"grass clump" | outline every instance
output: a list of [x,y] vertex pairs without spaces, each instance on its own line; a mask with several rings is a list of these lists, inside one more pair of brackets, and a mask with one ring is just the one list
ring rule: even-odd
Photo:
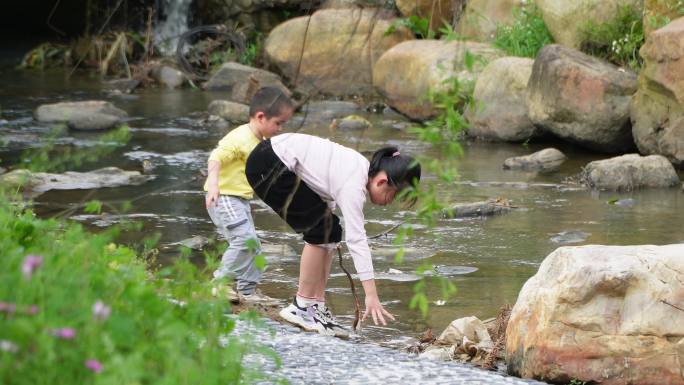
[[541,11],[536,5],[533,4],[513,9],[514,21],[512,25],[498,24],[494,42],[495,46],[503,50],[508,54],[514,56],[535,58],[539,50],[545,46],[554,42],[552,37],[542,17]]
[[619,66],[627,67],[638,72],[643,64],[643,61],[639,55],[639,50],[644,43],[643,17],[640,11],[634,7],[627,5],[619,8],[614,18],[604,23],[599,24],[589,21],[582,27],[583,40],[580,49],[587,54],[601,58]]
[[182,254],[173,266],[151,271],[133,249],[114,243],[118,230],[114,229],[98,234],[87,233],[80,225],[62,221],[37,219],[31,211],[10,203],[5,194],[0,196],[0,279],[3,283],[0,287],[0,384],[233,384],[256,381],[263,376],[255,369],[243,365],[243,356],[264,350],[230,335],[236,322],[224,314],[230,310],[227,301],[212,297],[210,285],[204,275]]

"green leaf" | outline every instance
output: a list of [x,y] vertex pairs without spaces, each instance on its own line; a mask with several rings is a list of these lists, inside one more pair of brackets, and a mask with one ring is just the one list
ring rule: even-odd
[[254,257],[255,266],[261,271],[264,271],[266,267],[266,259],[264,255],[263,254],[259,254]]
[[97,200],[92,200],[88,202],[87,202],[84,208],[84,211],[88,213],[97,213],[97,214],[101,213],[102,203],[101,201]]

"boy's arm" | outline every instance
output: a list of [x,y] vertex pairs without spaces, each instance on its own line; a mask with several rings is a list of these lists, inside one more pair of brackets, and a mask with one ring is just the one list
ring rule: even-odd
[[207,189],[206,202],[206,207],[208,208],[215,205],[218,200],[219,196],[219,185],[218,181],[219,177],[221,163],[216,160],[209,160],[208,163]]

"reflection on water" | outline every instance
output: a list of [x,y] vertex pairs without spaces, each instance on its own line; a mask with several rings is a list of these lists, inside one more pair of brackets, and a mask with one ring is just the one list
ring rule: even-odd
[[[553,142],[570,158],[556,174],[539,174],[502,170],[503,159],[543,149],[543,144],[518,145],[466,142],[459,165],[460,179],[454,184],[438,183],[439,195],[451,202],[465,203],[500,197],[508,198],[516,209],[497,217],[440,220],[435,228],[417,228],[401,264],[395,263],[396,246],[392,245],[392,234],[372,241],[381,299],[398,320],[387,327],[366,326],[364,336],[382,342],[401,342],[431,326],[438,333],[453,319],[473,315],[483,319],[495,316],[499,308],[506,303],[513,304],[522,285],[534,273],[545,256],[561,245],[603,244],[614,245],[675,243],[684,241],[681,219],[684,207],[684,196],[679,189],[642,191],[627,193],[597,193],[562,184],[564,178],[574,175],[588,162],[602,157]],[[127,240],[136,241],[154,233],[160,233],[163,246],[198,235],[214,237],[214,228],[205,211],[200,170],[204,168],[208,153],[226,131],[201,126],[196,114],[205,110],[209,102],[224,95],[191,90],[169,91],[150,89],[128,96],[109,95],[101,91],[98,78],[79,75],[67,80],[60,74],[29,74],[3,69],[0,76],[5,86],[0,92],[3,99],[0,130],[3,140],[0,149],[0,166],[7,167],[18,162],[21,150],[32,146],[50,129],[36,124],[30,118],[33,109],[40,104],[66,100],[107,99],[129,113],[132,139],[126,147],[78,170],[110,166],[140,171],[142,160],[151,161],[158,179],[141,186],[96,190],[88,199],[111,200],[133,200],[132,218],[143,221],[144,227],[140,232],[126,234]],[[254,216],[260,236],[271,243],[290,246],[284,254],[268,256],[269,267],[262,287],[264,292],[275,297],[289,298],[296,290],[300,241],[275,214],[258,202],[253,202]],[[375,126],[367,132],[331,132],[326,122],[298,128],[303,132],[324,136],[366,153],[388,144],[399,145],[404,152],[427,156],[438,156],[429,145],[417,141],[404,131],[394,128],[407,126],[381,114],[364,114]],[[414,270],[424,262],[436,266],[435,274],[448,278],[459,290],[441,306],[432,306],[428,318],[424,320],[407,308],[415,281]],[[329,303],[343,321],[353,320],[353,302],[347,279],[335,262],[329,284]],[[370,207],[366,209],[368,235],[379,234],[407,218],[403,207]],[[51,191],[37,198],[37,212],[48,215],[84,199],[89,191]],[[95,229],[122,220],[117,214],[102,218],[79,214],[73,218]],[[71,134],[62,140],[65,145],[87,143],[88,134]],[[428,283],[428,293],[433,301],[439,300],[440,286]],[[161,259],[168,261],[178,255],[173,247],[162,249]],[[434,176],[426,175],[425,181],[436,182]],[[351,268],[351,259],[344,261]]]

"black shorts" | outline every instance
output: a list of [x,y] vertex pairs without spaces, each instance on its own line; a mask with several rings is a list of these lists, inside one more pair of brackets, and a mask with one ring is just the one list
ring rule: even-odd
[[326,202],[297,176],[289,170],[273,151],[270,140],[264,140],[258,144],[249,156],[246,162],[246,178],[258,197],[273,209],[295,232],[303,234],[303,239],[308,243],[317,245],[341,241],[342,231],[339,218],[331,211]]

